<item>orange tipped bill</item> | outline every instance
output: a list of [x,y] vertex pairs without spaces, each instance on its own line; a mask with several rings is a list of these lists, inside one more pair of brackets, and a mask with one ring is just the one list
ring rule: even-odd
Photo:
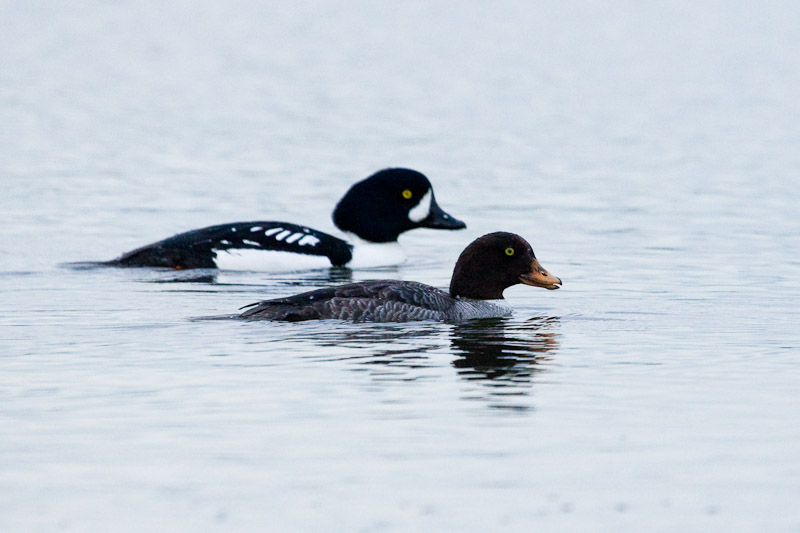
[[561,280],[547,272],[539,263],[537,259],[534,259],[531,264],[530,272],[520,275],[519,279],[523,284],[545,288],[549,290],[559,289],[562,284]]

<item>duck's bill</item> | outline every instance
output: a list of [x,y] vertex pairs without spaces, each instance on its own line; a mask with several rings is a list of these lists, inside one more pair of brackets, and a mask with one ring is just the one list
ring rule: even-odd
[[453,217],[440,208],[433,200],[427,217],[418,223],[420,226],[425,228],[453,230],[466,228],[466,224],[464,222]]
[[540,265],[537,259],[534,259],[531,264],[530,272],[521,275],[520,278],[521,283],[532,286],[541,287],[550,290],[554,290],[560,288],[562,284],[560,278],[553,276]]

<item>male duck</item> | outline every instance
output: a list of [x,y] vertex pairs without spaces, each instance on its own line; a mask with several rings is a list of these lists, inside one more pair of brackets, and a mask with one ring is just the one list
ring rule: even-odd
[[333,213],[333,220],[337,228],[350,234],[354,244],[320,231],[292,223],[272,221],[239,222],[212,226],[179,234],[134,250],[103,264],[124,267],[163,267],[176,269],[215,268],[238,270],[299,270],[329,266],[367,267],[399,264],[406,258],[396,241],[401,233],[416,228],[425,228],[455,230],[465,228],[466,224],[443,211],[436,202],[432,186],[426,176],[414,170],[402,168],[388,168],[380,171],[353,185],[339,202]]

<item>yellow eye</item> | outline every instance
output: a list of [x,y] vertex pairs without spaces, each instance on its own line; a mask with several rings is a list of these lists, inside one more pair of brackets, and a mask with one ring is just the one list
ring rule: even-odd
[[412,195],[412,192],[408,189],[406,189],[402,191],[402,194],[403,198],[407,199],[411,199]]
[[513,256],[515,252],[515,250],[511,247],[509,247],[505,249],[505,254],[509,256]]

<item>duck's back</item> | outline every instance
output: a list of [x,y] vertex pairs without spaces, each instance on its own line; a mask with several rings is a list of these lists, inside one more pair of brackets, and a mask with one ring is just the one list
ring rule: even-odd
[[270,259],[253,259],[259,256],[268,257],[273,254],[290,256],[283,264],[287,266],[297,264],[299,269],[307,268],[308,262],[299,261],[297,257],[315,257],[322,260],[316,267],[345,265],[352,257],[352,246],[340,239],[322,232],[294,224],[274,221],[255,221],[224,224],[188,231],[131,251],[114,260],[105,262],[106,266],[139,267],[148,266],[181,269],[225,267],[236,270],[263,270],[259,263],[269,263]]
[[456,301],[448,294],[434,287],[416,282],[392,280],[379,280],[344,285],[316,290],[288,297],[260,302],[240,315],[240,318],[252,320],[274,320],[297,321],[320,319],[336,319],[360,322],[398,322],[418,320],[446,320],[451,317]]

